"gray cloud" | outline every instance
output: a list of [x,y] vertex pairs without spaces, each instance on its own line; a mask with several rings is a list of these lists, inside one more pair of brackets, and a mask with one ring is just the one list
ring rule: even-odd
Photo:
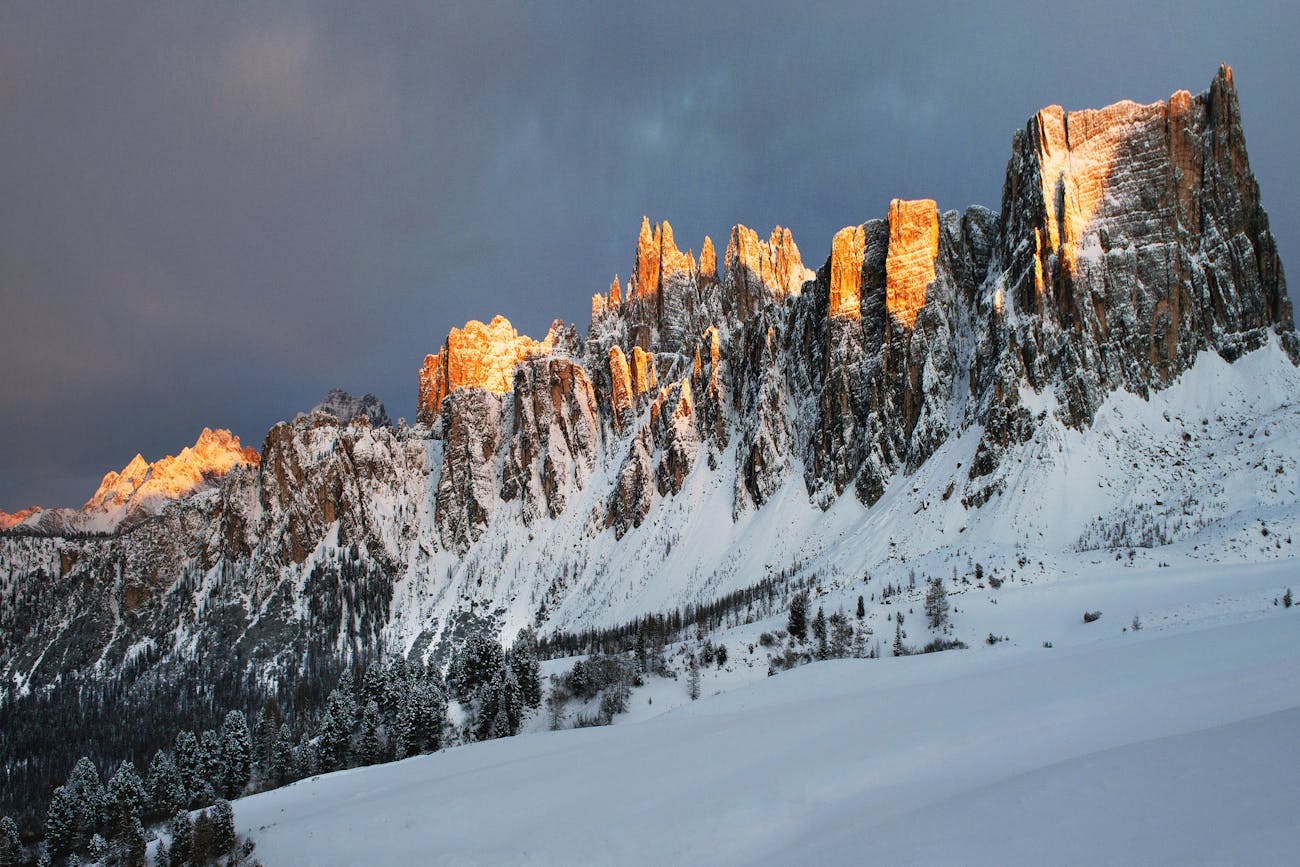
[[534,335],[556,316],[584,324],[589,295],[629,268],[641,214],[672,220],[683,247],[723,237],[732,223],[789,225],[809,262],[820,262],[837,227],[883,214],[890,197],[932,196],[945,207],[998,203],[1011,133],[1043,104],[1080,108],[1206,88],[1220,60],[1234,64],[1252,159],[1287,264],[1300,258],[1300,184],[1289,166],[1300,126],[1296,15],[1282,3],[1257,3],[1229,14],[1214,3],[1024,5],[890,4],[514,4],[340,3],[111,5],[22,1],[0,6],[0,293],[0,508],[82,502],[105,470],[122,466],[137,450],[152,458],[181,448],[205,425],[228,426],[256,445],[270,424],[312,404],[330,385],[380,393],[394,415],[413,413],[415,368],[451,326],[500,312]]

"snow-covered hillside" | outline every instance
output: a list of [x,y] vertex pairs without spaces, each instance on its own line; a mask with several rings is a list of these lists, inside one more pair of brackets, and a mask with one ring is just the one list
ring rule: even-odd
[[[1293,860],[1300,720],[1300,609],[1272,605],[1271,597],[1298,572],[1296,560],[1220,572],[1212,582],[1196,567],[1130,571],[1117,565],[1098,567],[1087,592],[1045,594],[1031,587],[1004,587],[999,606],[965,597],[955,617],[973,629],[992,625],[1034,640],[921,656],[818,663],[770,677],[714,679],[728,691],[690,703],[680,682],[654,679],[632,698],[640,721],[603,728],[537,733],[465,746],[401,762],[326,775],[235,802],[236,821],[268,865],[390,863],[464,864],[865,863],[1285,863]],[[1102,620],[1084,626],[1079,615],[1084,600],[1108,607]],[[1124,630],[1119,614],[1142,607],[1147,628]],[[669,704],[671,693],[682,706],[651,716],[647,711]],[[1054,636],[1053,648],[1041,647],[1038,636]]]

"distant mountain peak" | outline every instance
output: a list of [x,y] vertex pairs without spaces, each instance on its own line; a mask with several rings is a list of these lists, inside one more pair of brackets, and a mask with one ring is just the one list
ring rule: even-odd
[[328,391],[324,398],[312,408],[312,412],[326,412],[336,417],[341,425],[348,425],[356,418],[366,418],[373,427],[391,427],[392,423],[382,402],[375,394],[369,392],[359,398],[341,389],[335,388]]

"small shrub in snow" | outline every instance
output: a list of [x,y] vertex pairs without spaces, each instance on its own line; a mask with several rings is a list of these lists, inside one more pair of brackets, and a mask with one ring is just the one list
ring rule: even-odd
[[763,647],[771,647],[776,644],[776,639],[771,632],[763,632],[759,637],[759,644]]
[[1042,645],[1045,648],[1050,649],[1053,647],[1053,643],[1050,641],[1044,641]]
[[1142,629],[1142,623],[1139,614],[1135,613],[1132,620],[1130,627],[1133,631],[1138,631]]
[[1083,623],[1092,623],[1099,619],[1102,615],[1102,611],[1091,611],[1083,613]]
[[999,589],[1003,584],[1003,580],[995,575],[989,575],[988,582],[989,586],[995,589]]
[[1291,589],[1288,587],[1282,598],[1283,605],[1286,609],[1292,607],[1293,602]]
[[937,652],[955,649],[966,649],[967,647],[964,642],[956,639],[948,639],[938,638],[931,641],[924,646],[922,652],[927,654]]

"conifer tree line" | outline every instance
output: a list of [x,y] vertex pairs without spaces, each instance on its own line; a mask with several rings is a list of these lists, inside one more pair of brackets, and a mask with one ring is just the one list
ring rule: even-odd
[[[40,823],[21,835],[18,823],[6,816],[0,823],[0,867],[46,861],[57,863],[86,858],[122,865],[143,864],[147,827],[165,830],[174,843],[160,864],[204,864],[235,849],[234,826],[228,801],[250,793],[272,789],[314,774],[390,761],[439,750],[451,740],[479,740],[516,735],[526,714],[541,705],[540,664],[535,630],[523,629],[506,649],[481,630],[471,634],[452,656],[446,679],[437,668],[398,657],[360,667],[345,666],[323,703],[300,702],[299,720],[289,717],[274,696],[266,698],[251,720],[242,709],[228,710],[219,727],[202,730],[181,729],[170,743],[156,749],[146,767],[121,758],[105,778],[91,757],[80,757],[63,783],[50,792]],[[448,718],[448,701],[461,703],[467,720],[463,730],[452,730]],[[189,811],[209,807],[190,826]]]
[[792,593],[818,582],[817,574],[797,578],[793,576],[799,567],[798,563],[753,585],[732,592],[706,603],[690,604],[665,613],[647,614],[616,627],[583,630],[577,633],[559,632],[541,639],[538,652],[542,660],[586,654],[615,654],[637,649],[639,656],[647,645],[661,648],[688,637],[694,632],[709,633],[762,619],[784,610]]

